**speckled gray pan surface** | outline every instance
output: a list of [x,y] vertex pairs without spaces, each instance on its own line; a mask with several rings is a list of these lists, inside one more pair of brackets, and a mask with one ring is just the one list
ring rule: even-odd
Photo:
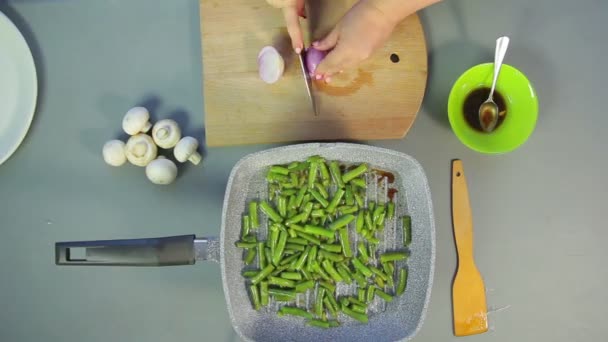
[[[364,145],[335,143],[318,143],[287,146],[268,150],[246,156],[235,165],[230,176],[224,201],[222,225],[221,258],[223,285],[228,309],[234,328],[241,338],[247,341],[391,341],[408,340],[416,334],[423,323],[431,292],[435,258],[435,229],[430,190],[423,168],[414,158],[399,152]],[[304,160],[311,155],[320,155],[329,160],[336,160],[348,164],[368,163],[371,167],[391,172],[396,176],[393,186],[398,189],[395,199],[397,218],[407,213],[412,219],[412,241],[409,247],[410,256],[407,262],[400,262],[397,267],[407,267],[409,275],[406,292],[388,304],[377,298],[370,306],[369,324],[362,324],[340,313],[341,327],[326,330],[307,326],[300,317],[279,317],[275,314],[279,304],[273,303],[257,312],[252,308],[241,272],[243,268],[242,251],[233,245],[240,237],[241,219],[248,201],[267,197],[266,173],[271,165]],[[402,247],[402,230],[400,220],[387,220],[384,232],[380,236],[379,252]],[[367,199],[382,201],[386,199],[386,181],[380,183],[368,181]],[[306,307],[314,296],[314,289],[312,293],[299,295],[296,305]],[[355,286],[342,285],[337,287],[337,295],[351,294]],[[266,218],[262,215],[263,226],[258,234],[265,239]]]

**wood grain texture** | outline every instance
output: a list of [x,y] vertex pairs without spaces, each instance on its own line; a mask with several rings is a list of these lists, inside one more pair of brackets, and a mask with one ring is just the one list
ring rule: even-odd
[[461,160],[454,160],[452,166],[452,210],[454,234],[458,255],[458,267],[452,288],[454,333],[457,337],[482,333],[488,330],[487,312],[484,282],[474,262],[473,253],[473,229],[472,216],[466,180]]
[[[398,26],[385,46],[357,68],[332,78],[331,84],[312,82],[319,113],[314,117],[297,57],[292,50],[280,11],[268,6],[264,0],[200,0],[201,34],[202,38],[206,144],[213,146],[317,140],[368,140],[401,138],[406,134],[415,119],[423,98],[427,79],[427,52],[423,29],[417,15],[409,16]],[[324,1],[308,1],[308,19],[302,21],[306,42],[323,37],[356,0],[340,0]],[[276,84],[268,85],[261,81],[258,75],[257,56],[262,47],[273,44],[285,58],[285,74]],[[399,63],[391,62],[390,57],[394,53],[399,56]]]

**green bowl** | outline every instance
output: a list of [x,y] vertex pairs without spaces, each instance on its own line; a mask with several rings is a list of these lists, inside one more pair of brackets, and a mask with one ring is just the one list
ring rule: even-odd
[[496,87],[496,91],[501,94],[506,103],[507,113],[503,122],[492,133],[485,133],[472,128],[465,119],[463,109],[465,100],[472,91],[484,87],[491,88],[493,73],[493,62],[474,66],[461,75],[452,88],[448,101],[448,115],[450,124],[455,134],[463,144],[478,152],[490,154],[506,153],[514,150],[523,144],[533,132],[536,124],[538,113],[538,101],[536,93],[532,85],[525,75],[512,66],[503,64],[499,76]]

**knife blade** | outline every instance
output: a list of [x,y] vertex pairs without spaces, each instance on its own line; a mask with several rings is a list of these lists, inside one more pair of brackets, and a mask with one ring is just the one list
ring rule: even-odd
[[299,55],[298,53],[301,68],[304,79],[306,86],[307,92],[310,99],[314,115],[316,116],[318,115],[317,110],[317,108],[313,92],[312,91],[312,82],[310,76],[307,71],[304,62],[304,60],[301,52]]

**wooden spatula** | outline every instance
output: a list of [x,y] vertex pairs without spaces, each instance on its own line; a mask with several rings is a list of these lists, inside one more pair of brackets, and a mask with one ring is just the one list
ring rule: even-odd
[[474,262],[473,251],[473,232],[472,217],[466,181],[461,160],[454,160],[452,166],[452,206],[453,226],[458,256],[458,269],[453,284],[452,294],[453,300],[453,311],[454,333],[457,337],[482,333],[488,330],[486,298],[483,280]]

